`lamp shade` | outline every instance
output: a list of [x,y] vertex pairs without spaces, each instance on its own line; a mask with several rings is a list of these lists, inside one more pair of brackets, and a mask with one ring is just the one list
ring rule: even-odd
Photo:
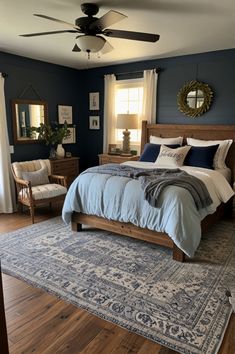
[[77,38],[77,42],[78,46],[82,51],[93,52],[97,52],[101,50],[106,42],[104,38],[100,36],[88,35],[82,35]]
[[138,115],[136,114],[118,114],[117,117],[117,123],[116,127],[119,129],[138,129]]

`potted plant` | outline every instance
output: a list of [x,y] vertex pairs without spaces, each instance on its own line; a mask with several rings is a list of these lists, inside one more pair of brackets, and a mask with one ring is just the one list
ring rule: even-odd
[[[53,125],[42,123],[41,122],[39,127],[31,127],[29,128],[30,132],[30,135],[35,137],[39,140],[45,141],[46,145],[50,145],[50,154],[49,158],[62,157],[64,157],[64,150],[62,146],[62,142],[64,138],[66,138],[70,136],[70,132],[67,126],[67,125],[66,121],[63,126],[59,126],[58,123],[53,123]],[[57,150],[55,151],[56,147],[57,145]]]

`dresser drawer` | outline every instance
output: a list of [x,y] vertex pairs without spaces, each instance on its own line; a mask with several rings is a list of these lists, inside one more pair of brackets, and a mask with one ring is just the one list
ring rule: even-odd
[[58,172],[62,171],[66,173],[66,171],[72,172],[70,171],[72,171],[76,172],[78,169],[78,165],[77,161],[66,161],[64,162],[60,162],[54,163],[52,169],[54,173],[58,173]]
[[115,159],[108,157],[105,157],[101,158],[101,164],[115,163],[114,162]]

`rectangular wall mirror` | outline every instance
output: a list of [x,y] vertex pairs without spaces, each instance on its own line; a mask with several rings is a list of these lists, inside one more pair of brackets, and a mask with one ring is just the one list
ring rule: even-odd
[[48,111],[47,102],[43,101],[24,100],[20,99],[12,100],[12,111],[13,123],[14,143],[16,144],[31,143],[35,143],[37,140],[37,136],[30,136],[29,127],[36,127],[40,126],[40,123],[48,123]]

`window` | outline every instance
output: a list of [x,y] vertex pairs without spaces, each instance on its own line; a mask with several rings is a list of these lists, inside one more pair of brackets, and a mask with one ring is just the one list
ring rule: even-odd
[[[143,100],[143,80],[141,79],[129,80],[117,81],[115,93],[115,114],[117,117],[117,114],[130,113],[130,114],[135,113],[139,114],[139,118],[141,116]],[[130,141],[136,145],[140,145],[141,135],[141,125],[138,129],[131,129],[130,132],[131,133],[130,137]],[[122,129],[116,129],[116,141],[121,144],[123,139]],[[140,126],[140,121],[139,124]]]

